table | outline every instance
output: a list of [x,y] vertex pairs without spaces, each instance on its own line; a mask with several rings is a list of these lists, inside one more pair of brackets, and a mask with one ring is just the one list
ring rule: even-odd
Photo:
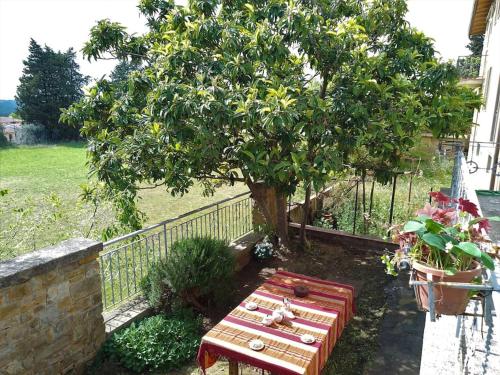
[[[237,363],[241,362],[279,375],[316,375],[320,373],[347,323],[355,313],[354,290],[352,286],[319,279],[286,271],[278,271],[258,288],[202,338],[198,354],[198,362],[203,372],[215,363],[219,357],[226,357],[230,362],[230,372],[237,374]],[[284,297],[290,298],[295,319],[280,324],[274,323],[268,328],[261,323],[263,317],[281,306]],[[309,294],[304,298],[294,297],[293,288],[298,285],[308,286]],[[260,351],[254,351],[248,347],[251,339],[261,339],[266,346]],[[304,344],[299,338],[306,333],[315,336],[316,342],[312,344]],[[251,301],[257,303],[259,309],[249,312],[244,305]]]

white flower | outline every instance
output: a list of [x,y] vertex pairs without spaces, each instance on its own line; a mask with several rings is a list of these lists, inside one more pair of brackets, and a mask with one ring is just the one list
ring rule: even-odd
[[453,246],[452,242],[447,242],[445,246],[445,251],[448,253],[453,247]]

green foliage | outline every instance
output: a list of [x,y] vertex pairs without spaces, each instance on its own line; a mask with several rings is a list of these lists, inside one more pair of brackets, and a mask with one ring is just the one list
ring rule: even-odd
[[370,166],[381,180],[387,181],[422,131],[432,131],[434,135],[460,134],[467,130],[471,120],[462,116],[477,106],[477,96],[464,88],[457,88],[458,77],[454,66],[437,61],[431,39],[408,26],[405,16],[407,9],[405,0],[287,1],[190,1],[187,6],[175,5],[173,1],[143,0],[138,7],[146,17],[150,31],[142,36],[129,35],[122,25],[106,20],[97,23],[83,52],[91,60],[110,54],[118,58],[143,61],[144,69],[129,74],[126,91],[110,80],[99,80],[84,99],[64,112],[63,119],[70,123],[86,121],[81,133],[90,140],[90,164],[92,172],[104,183],[110,197],[119,197],[118,209],[125,211],[121,218],[134,227],[140,226],[138,215],[132,215],[139,186],[144,183],[164,184],[173,194],[183,194],[190,189],[195,179],[201,180],[208,191],[220,182],[243,181],[252,189],[257,185],[274,189],[279,198],[293,193],[300,183],[318,190],[330,180],[332,172],[340,172],[349,162],[363,170],[367,169],[360,157],[348,157],[357,149],[371,156]]
[[482,54],[483,47],[484,41],[484,34],[482,35],[474,35],[469,37],[470,41],[468,45],[466,47],[471,51],[471,55],[474,56],[481,56]]
[[200,341],[201,320],[177,316],[167,317],[163,315],[157,315],[143,320],[113,334],[111,338],[106,341],[103,347],[104,355],[118,361],[125,367],[137,373],[155,370],[169,371],[178,368],[188,361],[193,359],[197,352]]
[[[24,63],[23,73],[16,93],[17,112],[25,122],[42,125],[46,129],[48,140],[53,141],[67,139],[76,139],[79,135],[79,130],[59,123],[61,109],[70,106],[82,96],[82,87],[88,79],[79,73],[79,67],[75,60],[77,55],[71,48],[64,52],[57,52],[46,46],[42,48],[37,42],[31,39],[29,49],[29,54]],[[82,121],[75,124],[81,127]]]
[[161,263],[155,263],[150,267],[146,276],[140,281],[140,287],[143,295],[146,299],[150,307],[157,311],[171,312],[175,297],[169,282],[168,279],[168,275],[164,266],[164,263],[160,262]]
[[200,308],[198,298],[203,297],[214,298],[216,303],[223,300],[232,279],[235,265],[235,260],[228,247],[224,241],[212,239],[207,237],[197,237],[178,241],[174,243],[166,260],[160,267],[162,267],[174,292],[185,301]]
[[[479,217],[477,213],[477,207],[467,199],[453,200],[441,193],[437,193],[434,198],[438,206],[432,207],[428,203],[424,209],[417,211],[418,216],[405,223],[402,230],[397,232],[395,237],[399,240],[401,250],[408,249],[407,253],[399,251],[392,257],[383,256],[382,261],[386,264],[388,273],[395,274],[395,266],[405,257],[437,269],[444,270],[447,274],[452,275],[459,271],[468,271],[474,266],[474,261],[491,270],[494,270],[494,263],[488,254],[479,248],[478,243],[484,240],[481,228],[485,230],[489,227],[488,219],[495,222],[497,217],[487,218]],[[453,203],[452,207],[445,208],[447,203]],[[458,208],[453,208],[456,202]]]
[[10,145],[10,143],[7,139],[3,132],[1,130],[0,132],[0,147],[6,147]]
[[17,143],[24,145],[31,145],[47,143],[48,139],[48,133],[46,129],[43,125],[29,124],[23,124],[17,132]]

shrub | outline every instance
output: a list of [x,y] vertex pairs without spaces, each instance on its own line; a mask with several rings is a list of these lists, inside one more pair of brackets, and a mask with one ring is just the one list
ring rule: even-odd
[[227,291],[233,274],[235,261],[225,242],[205,237],[198,237],[178,241],[174,243],[167,258],[151,266],[146,276],[141,281],[140,285],[142,292],[150,307],[158,311],[170,312],[176,309],[179,302],[196,307],[201,310],[205,309],[199,299],[203,298],[207,302],[213,301],[217,303],[223,302],[228,295]]
[[193,358],[196,354],[200,343],[201,319],[196,319],[177,316],[168,317],[164,315],[157,315],[143,320],[115,333],[106,342],[103,347],[103,355],[119,362],[125,367],[138,373],[154,370],[170,371],[179,367]]
[[28,145],[32,145],[42,143],[47,143],[47,133],[45,127],[41,125],[31,124],[23,124],[19,129],[17,133],[17,142],[21,144]]
[[0,127],[0,147],[6,147],[10,145],[10,142],[9,142]]
[[264,236],[266,237],[260,242],[255,245],[252,251],[252,254],[255,259],[259,260],[263,260],[272,258],[274,254],[273,247],[273,245],[269,240],[268,236]]
[[203,309],[203,307],[197,298],[204,297],[213,297],[216,302],[220,302],[226,294],[227,288],[230,284],[234,270],[235,261],[228,247],[224,241],[212,239],[207,237],[198,237],[189,239],[180,240],[173,245],[170,253],[163,265],[170,284],[176,294],[189,304],[201,309]]
[[170,285],[166,271],[163,263],[155,263],[150,267],[147,275],[140,281],[140,287],[143,295],[151,308],[157,311],[171,312],[174,301],[174,293]]

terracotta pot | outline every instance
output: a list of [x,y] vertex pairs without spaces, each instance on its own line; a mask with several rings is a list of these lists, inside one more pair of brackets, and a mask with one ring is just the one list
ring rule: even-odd
[[[437,315],[455,315],[462,314],[465,310],[469,300],[468,294],[469,290],[439,286],[433,286],[435,306],[435,311]],[[416,271],[416,281],[430,281],[430,277],[433,281],[470,283],[475,277],[481,275],[481,265],[475,261],[473,264],[473,269],[465,271],[460,271],[453,275],[446,275],[444,271],[439,269],[433,268],[418,262],[413,262],[412,266]],[[417,302],[420,302],[420,307],[425,310],[429,311],[428,287],[426,284],[421,286],[416,286]]]

